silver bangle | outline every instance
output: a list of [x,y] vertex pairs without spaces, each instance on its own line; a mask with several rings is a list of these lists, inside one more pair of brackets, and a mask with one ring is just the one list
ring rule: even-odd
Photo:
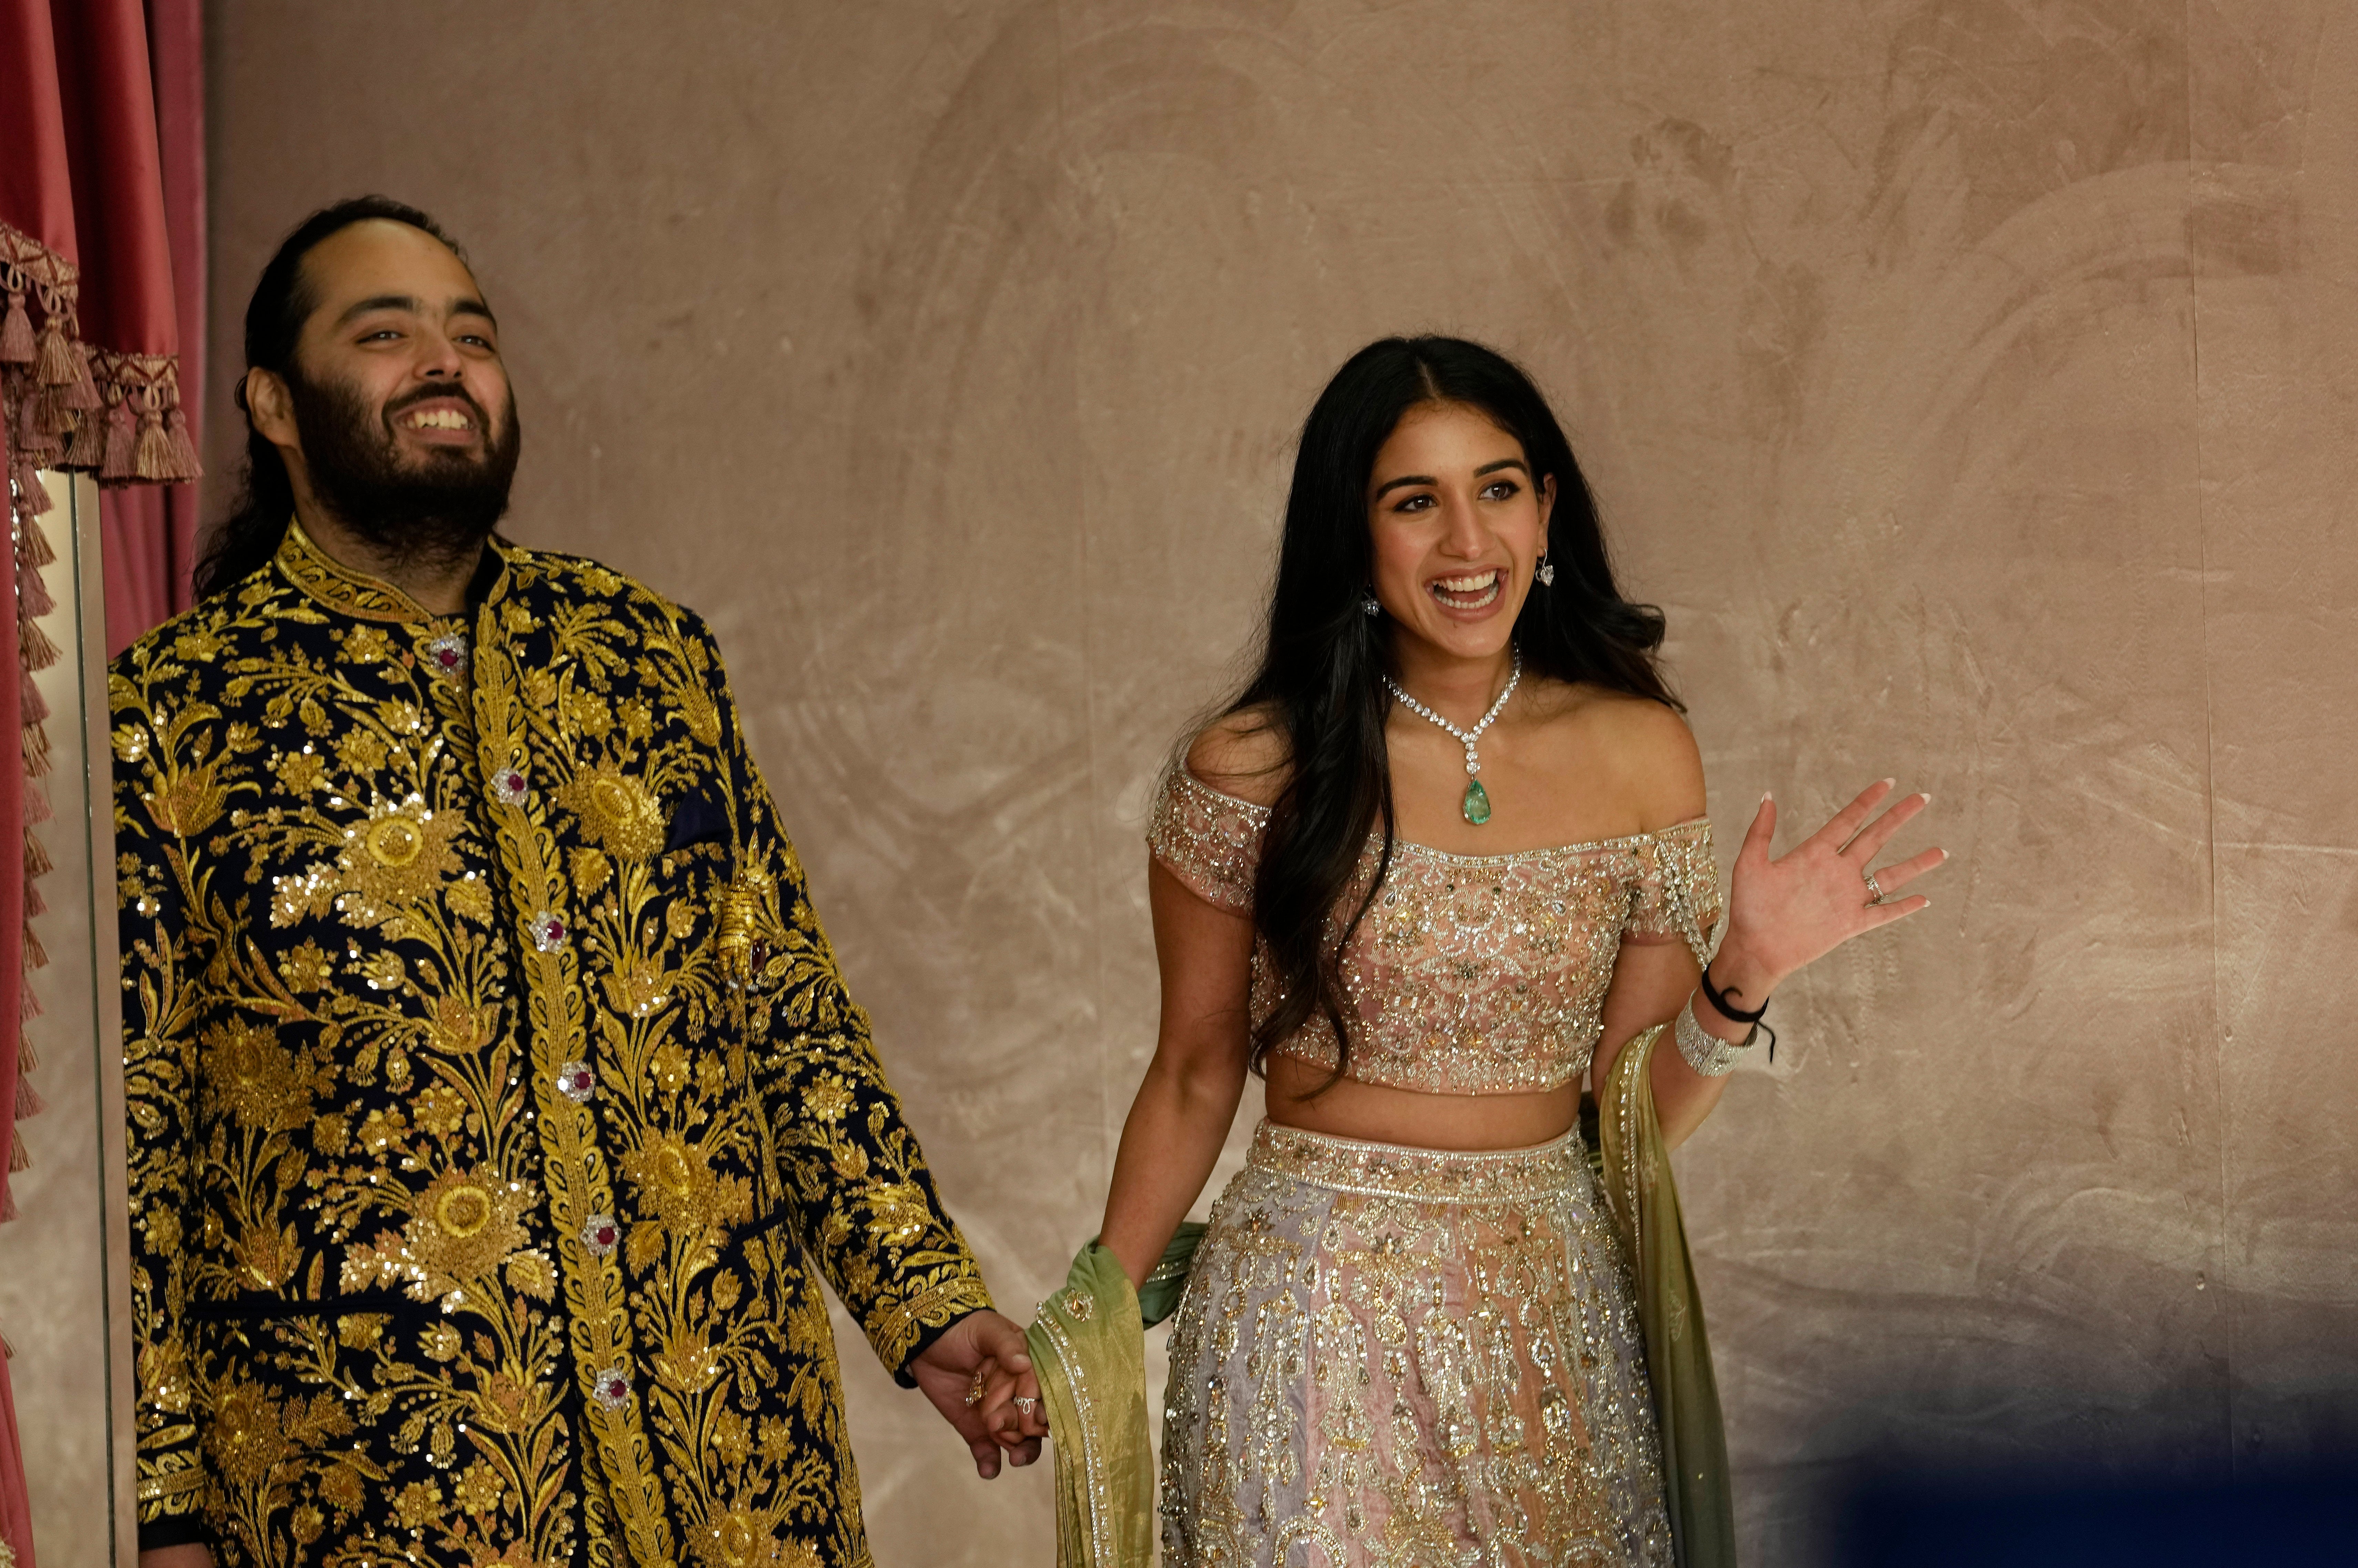
[[1741,1055],[1751,1047],[1758,1036],[1758,1025],[1753,1026],[1743,1042],[1731,1044],[1705,1030],[1695,1018],[1692,996],[1679,1012],[1675,1022],[1675,1039],[1682,1056],[1693,1072],[1704,1076],[1723,1076],[1732,1071]]

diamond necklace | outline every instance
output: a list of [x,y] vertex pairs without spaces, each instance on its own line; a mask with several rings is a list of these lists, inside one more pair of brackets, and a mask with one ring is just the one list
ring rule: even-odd
[[1443,729],[1464,745],[1468,782],[1460,805],[1466,822],[1477,827],[1487,823],[1492,814],[1487,792],[1477,777],[1480,768],[1476,749],[1479,737],[1499,716],[1520,680],[1520,664],[1519,648],[1513,652],[1509,681],[1488,710],[1471,730],[1462,730],[1407,694],[1389,675],[1383,676],[1384,684],[1396,699],[1412,712]]

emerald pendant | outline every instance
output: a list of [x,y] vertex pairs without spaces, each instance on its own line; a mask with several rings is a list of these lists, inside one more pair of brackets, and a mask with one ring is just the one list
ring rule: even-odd
[[1486,790],[1478,779],[1469,779],[1462,802],[1462,811],[1466,820],[1473,826],[1485,825],[1491,816],[1491,806]]

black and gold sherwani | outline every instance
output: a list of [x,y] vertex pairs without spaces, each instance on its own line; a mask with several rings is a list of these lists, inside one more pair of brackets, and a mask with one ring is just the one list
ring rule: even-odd
[[296,526],[271,566],[142,640],[111,671],[129,1105],[143,1544],[204,1539],[230,1564],[856,1564],[868,1563],[828,1322],[815,1274],[824,1274],[895,1373],[944,1326],[990,1303],[973,1258],[943,1208],[804,892],[804,875],[747,752],[712,639],[698,618],[594,563],[495,545],[467,616],[442,619],[325,557]]

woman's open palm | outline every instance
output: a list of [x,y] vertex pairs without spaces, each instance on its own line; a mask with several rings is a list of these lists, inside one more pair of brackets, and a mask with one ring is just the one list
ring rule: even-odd
[[1947,860],[1947,851],[1934,847],[1890,866],[1875,867],[1874,858],[1898,829],[1930,805],[1930,795],[1910,794],[1877,816],[1875,809],[1891,795],[1896,782],[1887,778],[1872,784],[1815,833],[1779,859],[1769,855],[1778,816],[1775,800],[1766,795],[1740,849],[1731,881],[1727,948],[1740,949],[1754,995],[1736,999],[1744,1006],[1758,1006],[1768,988],[1855,936],[1916,913],[1930,904],[1923,895],[1898,896],[1898,891]]

